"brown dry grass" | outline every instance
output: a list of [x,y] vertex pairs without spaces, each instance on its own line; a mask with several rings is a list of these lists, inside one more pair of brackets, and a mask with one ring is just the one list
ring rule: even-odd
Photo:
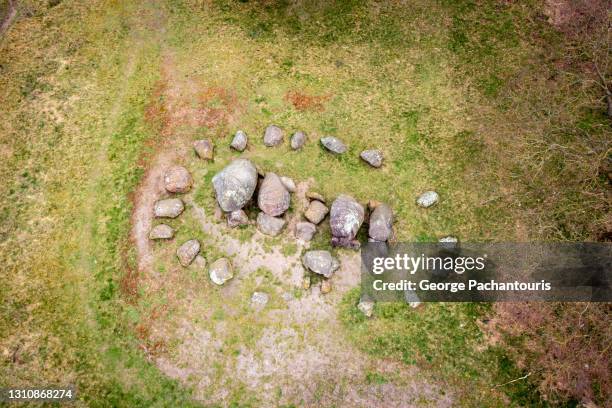
[[302,92],[296,91],[290,91],[285,94],[285,99],[293,105],[293,107],[299,111],[306,111],[321,112],[325,110],[325,104],[331,97],[331,95],[310,95]]

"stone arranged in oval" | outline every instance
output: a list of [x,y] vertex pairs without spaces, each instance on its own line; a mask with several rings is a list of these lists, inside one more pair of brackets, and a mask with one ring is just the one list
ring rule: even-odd
[[364,220],[365,212],[363,206],[356,201],[353,197],[343,194],[338,197],[332,204],[330,214],[330,223],[333,237],[340,238],[351,241],[355,238]]
[[302,258],[302,263],[308,270],[321,275],[327,278],[331,277],[334,272],[339,268],[340,264],[336,258],[332,256],[330,252],[325,250],[313,250],[311,251],[307,251]]
[[316,227],[313,223],[307,222],[297,222],[295,229],[295,236],[296,238],[306,242],[311,241],[313,237],[316,232]]
[[235,135],[231,143],[230,147],[240,152],[244,151],[245,150],[247,146],[248,140],[247,136],[245,132],[241,130],[238,130],[235,134]]
[[427,208],[432,206],[436,204],[439,200],[439,196],[437,192],[433,191],[427,191],[423,193],[417,198],[416,204],[424,208]]
[[290,143],[293,150],[297,150],[301,149],[304,145],[306,141],[306,136],[304,132],[300,131],[296,132],[292,135]]
[[160,218],[175,218],[181,214],[184,210],[184,205],[182,200],[178,198],[171,198],[157,201],[154,205],[154,216]]
[[285,224],[285,220],[281,218],[277,218],[262,212],[258,214],[257,221],[257,226],[260,232],[267,235],[273,236],[277,236],[282,230]]
[[328,150],[336,154],[341,154],[346,152],[347,148],[345,144],[339,139],[331,136],[327,136],[320,139],[321,144]]
[[392,234],[393,214],[392,210],[387,204],[381,203],[376,206],[373,212],[371,213],[369,223],[369,229],[368,233],[369,237],[377,241],[383,242],[388,240]]
[[193,183],[193,180],[191,175],[187,169],[181,166],[172,166],[165,170],[163,181],[164,179],[164,186],[167,191],[173,193],[185,193],[189,191]]
[[151,229],[149,236],[149,238],[153,240],[172,239],[174,236],[174,229],[166,224],[159,224]]
[[289,207],[290,203],[290,194],[281,180],[275,173],[268,172],[265,177],[260,186],[257,199],[259,208],[265,213],[274,217],[282,215]]
[[273,147],[278,145],[282,143],[283,139],[283,133],[281,129],[275,125],[269,125],[266,129],[264,135],[264,145],[268,147]]
[[200,252],[200,244],[198,240],[193,239],[186,242],[180,246],[177,250],[176,254],[179,260],[180,264],[184,267],[189,266],[195,258]]
[[196,153],[201,159],[208,160],[213,160],[214,156],[214,147],[212,142],[208,139],[204,139],[200,140],[196,140],[193,144],[194,149]]
[[361,151],[360,157],[369,164],[373,167],[378,168],[382,166],[383,159],[383,155],[381,151],[376,149],[374,150],[366,150],[362,152]]
[[309,204],[304,214],[305,218],[314,224],[319,224],[325,217],[328,214],[329,210],[323,203],[317,200],[312,200]]
[[244,207],[248,203],[252,196],[257,184],[257,171],[255,167],[249,160],[243,159],[236,159],[214,176],[212,182],[215,190],[218,203],[222,210],[226,212],[236,211]]

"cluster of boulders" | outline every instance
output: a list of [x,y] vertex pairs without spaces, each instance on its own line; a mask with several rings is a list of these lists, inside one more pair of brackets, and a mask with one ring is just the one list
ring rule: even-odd
[[[292,179],[269,172],[265,173],[250,161],[242,158],[236,158],[213,177],[212,182],[219,210],[224,213],[229,227],[236,227],[251,224],[245,208],[254,202],[260,210],[256,218],[257,229],[262,233],[271,236],[279,235],[287,223],[284,217],[291,205],[291,193],[296,192],[296,184]],[[323,195],[310,190],[306,194],[308,202],[303,215],[304,219],[296,223],[293,233],[296,239],[305,242],[312,241],[318,227],[329,214],[332,246],[353,249],[360,249],[358,234],[364,222],[368,224],[368,241],[373,242],[386,242],[392,238],[394,216],[390,205],[376,201],[369,201],[367,208],[348,194],[340,194],[329,207]],[[341,263],[328,250],[311,250],[304,253],[302,263],[307,270],[322,277],[321,292],[326,293],[331,290],[330,279]],[[164,173],[164,188],[168,193],[179,194],[188,192],[192,188],[193,180],[189,172],[182,166],[172,166]],[[176,253],[179,263],[186,268],[195,261],[204,267],[207,261],[200,255],[200,242],[194,238],[179,246]],[[155,203],[153,211],[156,218],[176,218],[184,211],[185,206],[181,198],[174,197],[160,200]],[[233,277],[231,262],[225,258],[219,258],[209,266],[209,274],[211,281],[218,285],[222,285]],[[283,132],[278,126],[270,125],[265,130],[263,140],[265,147],[276,147],[283,142]],[[197,156],[204,160],[214,160],[214,144],[209,140],[196,140],[193,145]],[[334,154],[344,154],[349,148],[336,137],[328,136],[320,139],[321,145]],[[174,237],[174,230],[168,224],[158,224],[149,232],[152,240],[166,240]],[[380,150],[365,150],[359,156],[373,167],[382,167],[383,156]],[[241,153],[248,147],[248,137],[244,131],[240,130],[235,133],[229,147]],[[435,191],[426,191],[417,198],[416,204],[424,208],[434,206],[440,198]],[[291,149],[297,150],[303,147],[307,139],[304,132],[298,131],[291,136]],[[268,302],[268,294],[256,292],[251,300],[255,308],[264,305]],[[363,298],[357,307],[368,316],[372,314],[374,303]],[[456,237],[448,236],[439,241],[448,243],[457,243]],[[307,275],[304,281],[304,288],[310,287],[310,280]]]

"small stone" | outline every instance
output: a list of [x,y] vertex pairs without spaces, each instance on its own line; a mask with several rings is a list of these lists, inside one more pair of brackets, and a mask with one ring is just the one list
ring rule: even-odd
[[297,222],[295,229],[295,236],[296,238],[306,242],[311,241],[316,231],[316,227],[313,223],[307,222]]
[[211,141],[207,139],[200,140],[196,140],[193,144],[194,149],[196,153],[201,159],[208,160],[213,160],[214,156],[214,147]]
[[198,240],[194,239],[188,241],[183,244],[177,249],[176,254],[178,258],[181,265],[185,267],[189,266],[198,254],[200,251],[200,244]]
[[184,210],[184,205],[182,200],[177,198],[171,198],[157,201],[154,205],[154,213],[155,217],[162,218],[175,218],[181,214]]
[[175,193],[185,193],[189,191],[193,183],[193,180],[188,170],[181,166],[171,166],[165,171],[164,176],[164,184],[165,188],[168,192]]
[[311,251],[307,251],[302,258],[303,265],[309,270],[315,273],[322,275],[327,278],[331,277],[333,273],[340,267],[340,263],[336,258],[332,256],[330,252],[325,250],[315,250]]
[[241,209],[250,200],[257,185],[257,171],[255,167],[249,160],[243,159],[236,159],[229,164],[213,177],[212,182],[216,193],[216,197],[220,207],[224,212],[229,212]]
[[322,202],[315,200],[310,202],[310,203],[304,214],[307,219],[314,224],[319,224],[325,217],[328,214],[329,210]]
[[311,284],[311,280],[310,276],[304,276],[302,280],[302,287],[304,290],[308,290],[310,288]]
[[202,256],[201,255],[197,255],[194,260],[192,264],[192,266],[193,266],[199,269],[204,270],[206,267],[207,263],[206,259]]
[[298,131],[293,134],[291,138],[291,147],[293,150],[297,150],[303,147],[305,143],[306,139],[306,136],[304,132],[300,131]]
[[393,213],[390,207],[385,204],[380,204],[375,208],[370,217],[368,236],[377,241],[383,242],[388,240],[392,233]]
[[295,193],[296,191],[296,185],[292,178],[281,176],[280,179],[283,184],[287,190],[291,193]]
[[258,205],[261,210],[267,214],[274,217],[282,215],[290,206],[290,194],[281,180],[275,173],[268,172],[265,177],[259,188],[258,197]]
[[229,227],[233,228],[245,225],[248,225],[249,221],[248,217],[244,210],[240,209],[240,210],[233,211],[227,214],[227,222]]
[[432,206],[438,202],[439,198],[439,196],[437,192],[433,191],[426,191],[419,196],[416,202],[420,207],[427,208]]
[[251,305],[254,309],[259,310],[263,309],[265,307],[269,300],[269,296],[267,293],[261,292],[255,292],[252,294],[251,301]]
[[227,258],[220,258],[211,264],[209,268],[209,275],[212,282],[218,285],[222,285],[229,280],[233,278],[232,266],[230,262]]
[[160,224],[151,229],[149,236],[150,239],[155,240],[165,239],[169,239],[173,238],[174,234],[174,232],[173,228],[165,224]]
[[368,318],[372,316],[375,303],[373,301],[362,299],[360,299],[359,304],[358,302],[357,308]]
[[376,168],[378,168],[382,166],[383,156],[381,151],[379,150],[366,150],[362,152],[361,151],[360,157],[365,161],[372,166]]
[[331,292],[332,288],[331,282],[328,280],[323,280],[321,283],[321,285],[320,290],[322,294],[326,294],[330,292]]
[[311,200],[315,200],[325,203],[326,201],[324,197],[324,196],[319,193],[312,191],[307,191],[305,195],[306,197],[307,198]]
[[248,140],[247,136],[245,132],[241,130],[238,130],[235,135],[231,143],[230,147],[240,152],[244,151],[246,148]]
[[411,307],[413,308],[417,308],[421,303],[420,299],[416,293],[415,291],[410,290],[406,290],[404,293],[404,299],[406,303],[407,304]]
[[266,129],[264,135],[264,142],[265,146],[269,147],[273,147],[278,145],[282,143],[283,139],[283,134],[281,129],[277,126],[273,125],[269,125]]
[[347,148],[345,144],[336,137],[328,136],[329,137],[324,137],[320,139],[321,144],[328,150],[336,154],[341,154],[346,152]]
[[257,219],[257,226],[260,232],[267,235],[273,236],[277,236],[282,230],[285,224],[285,220],[281,218],[277,218],[264,213],[265,212],[259,212]]

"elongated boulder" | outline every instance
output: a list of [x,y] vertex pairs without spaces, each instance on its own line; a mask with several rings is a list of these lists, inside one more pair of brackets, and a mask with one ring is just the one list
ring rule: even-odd
[[172,239],[174,236],[174,232],[173,228],[165,224],[159,224],[151,229],[149,236],[149,238],[153,240]]
[[222,210],[226,212],[230,212],[238,210],[245,206],[252,196],[257,184],[257,171],[255,167],[249,160],[243,159],[237,159],[232,162],[213,177],[212,182],[215,190],[218,203]]
[[366,150],[362,152],[361,151],[360,157],[366,162],[373,167],[378,168],[382,166],[383,158],[382,152],[379,150]]
[[377,241],[383,242],[388,240],[392,233],[393,213],[391,209],[388,205],[381,203],[373,211],[370,216],[369,229],[369,237]]
[[278,145],[282,143],[283,139],[283,134],[281,129],[277,126],[273,125],[269,125],[266,129],[264,135],[264,142],[265,146],[269,147],[273,147]]
[[311,251],[307,251],[302,258],[302,263],[308,270],[321,275],[327,278],[331,277],[334,272],[339,268],[340,264],[336,258],[332,256],[330,252],[325,250],[313,250]]
[[172,198],[170,199],[165,199],[155,202],[154,207],[154,213],[155,217],[160,218],[175,218],[181,214],[184,210],[184,205],[182,200],[177,198]]
[[320,139],[321,144],[328,150],[336,154],[341,154],[346,152],[347,148],[345,144],[339,139],[335,137],[330,136],[324,137]]
[[176,253],[178,258],[181,265],[185,267],[189,266],[199,253],[200,251],[200,244],[198,240],[194,239],[188,241],[183,244],[178,248]]
[[332,204],[330,212],[330,222],[332,234],[332,245],[337,246],[341,246],[355,249],[360,247],[359,243],[355,238],[364,220],[365,212],[363,206],[353,198],[347,195],[340,195]]
[[282,215],[289,207],[290,203],[290,194],[289,192],[279,177],[274,173],[268,172],[260,186],[258,194],[258,207],[265,213],[274,217]]
[[304,132],[300,131],[298,131],[292,135],[290,144],[292,149],[295,150],[301,149],[304,145],[306,141],[306,136]]

